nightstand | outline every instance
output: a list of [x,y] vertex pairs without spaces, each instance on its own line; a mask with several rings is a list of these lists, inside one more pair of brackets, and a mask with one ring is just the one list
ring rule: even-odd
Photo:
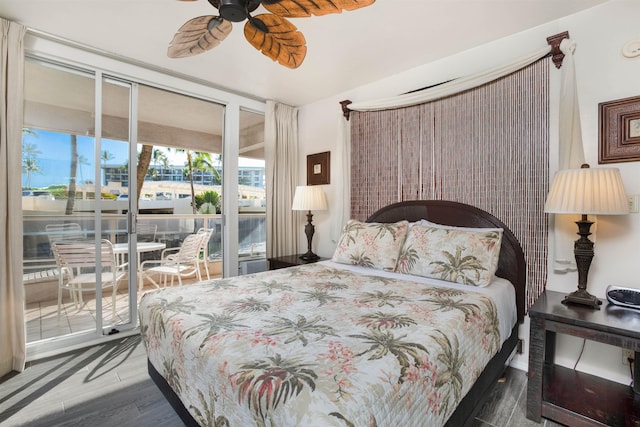
[[317,260],[310,261],[299,259],[300,255],[286,255],[288,256],[274,257],[268,259],[269,263],[269,270],[274,270],[282,268],[314,263],[320,261],[327,260],[327,258],[321,258]]
[[[529,367],[527,393],[527,418],[539,422],[544,417],[566,425],[577,426],[623,426],[640,425],[640,318],[640,311],[604,303],[599,310],[583,306],[562,304],[565,294],[546,290],[529,310],[530,326]],[[633,387],[621,384],[554,364],[556,332],[633,350],[635,354]],[[607,363],[621,363],[621,356]]]

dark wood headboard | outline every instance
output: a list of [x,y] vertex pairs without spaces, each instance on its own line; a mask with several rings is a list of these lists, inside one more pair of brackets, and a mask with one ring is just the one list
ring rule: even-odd
[[500,228],[504,229],[499,260],[496,275],[510,281],[515,288],[518,317],[519,322],[524,321],[526,290],[526,264],[523,251],[518,241],[508,227],[501,221],[489,213],[474,206],[451,201],[431,200],[415,200],[396,203],[382,208],[368,217],[367,222],[378,222],[387,223],[405,220],[413,222],[423,219],[436,223],[454,226],[484,228]]

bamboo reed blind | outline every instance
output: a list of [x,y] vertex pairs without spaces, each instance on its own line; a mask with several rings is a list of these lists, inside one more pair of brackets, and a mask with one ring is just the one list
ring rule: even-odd
[[543,207],[548,188],[549,142],[549,59],[542,59],[512,74],[482,86],[439,100],[411,107],[374,112],[351,112],[351,217],[362,220],[383,206],[400,201],[420,199],[452,200],[477,206],[500,218],[513,232],[522,245],[527,263],[527,308],[545,289],[547,270],[547,225]]

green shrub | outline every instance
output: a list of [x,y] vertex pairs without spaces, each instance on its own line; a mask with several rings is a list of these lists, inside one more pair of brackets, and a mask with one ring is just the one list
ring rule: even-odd
[[[212,205],[215,209],[215,213],[221,213],[221,199],[219,194],[215,191],[211,190],[208,190],[195,196],[196,209],[200,209],[205,203]],[[213,213],[211,208],[207,205],[207,213]]]

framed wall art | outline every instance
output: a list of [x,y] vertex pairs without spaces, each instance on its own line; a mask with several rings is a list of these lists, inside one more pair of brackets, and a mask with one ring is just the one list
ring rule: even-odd
[[622,162],[640,161],[640,96],[636,97],[628,98],[607,102],[599,103],[599,125],[600,129],[599,140],[599,164]]
[[330,184],[330,151],[314,154],[312,154],[307,156],[307,185],[317,185]]

